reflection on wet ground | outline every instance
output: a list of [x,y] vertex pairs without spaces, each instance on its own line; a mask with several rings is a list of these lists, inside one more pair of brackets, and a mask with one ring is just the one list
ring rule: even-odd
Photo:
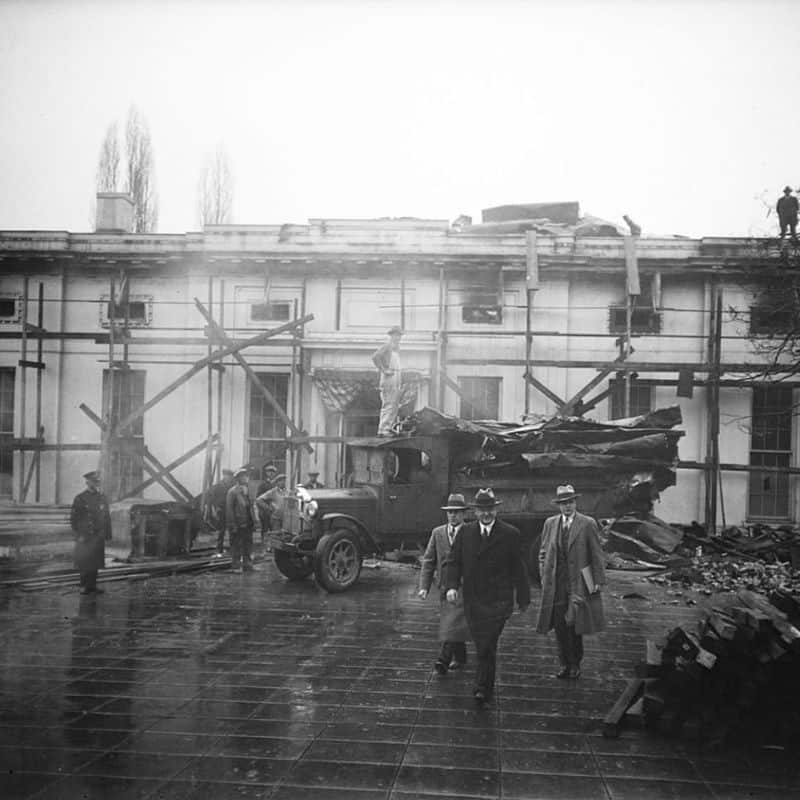
[[568,683],[554,680],[555,642],[532,633],[536,601],[526,615],[512,617],[501,640],[497,696],[490,706],[478,711],[471,702],[471,668],[441,677],[431,670],[436,652],[437,600],[416,600],[417,571],[392,563],[364,573],[360,582],[344,595],[328,595],[310,580],[289,584],[267,563],[260,572],[242,575],[219,572],[108,584],[104,596],[87,598],[65,588],[26,593],[16,590],[0,593],[0,798],[77,798],[213,798],[384,800],[440,798],[800,798],[797,754],[757,748],[704,752],[693,745],[627,729],[618,740],[601,737],[602,720],[643,657],[645,639],[697,618],[697,608],[669,604],[663,590],[645,583],[635,588],[648,599],[622,600],[634,579],[613,573],[607,596],[609,631],[588,640],[582,679]]

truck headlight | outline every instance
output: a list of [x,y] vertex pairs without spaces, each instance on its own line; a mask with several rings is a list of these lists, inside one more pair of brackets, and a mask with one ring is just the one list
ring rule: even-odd
[[308,519],[313,519],[317,515],[319,506],[316,500],[311,500],[304,505],[305,513]]

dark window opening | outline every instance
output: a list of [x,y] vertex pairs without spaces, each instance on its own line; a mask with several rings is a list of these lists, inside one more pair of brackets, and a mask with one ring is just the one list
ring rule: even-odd
[[286,302],[275,302],[273,303],[253,303],[250,307],[250,319],[254,322],[285,322],[290,320],[290,303]]
[[750,333],[758,335],[769,335],[786,333],[792,331],[795,325],[794,314],[790,308],[775,308],[764,306],[751,306],[750,311]]
[[[121,434],[119,441],[121,446],[112,450],[110,457],[109,485],[105,492],[113,499],[124,496],[143,481],[142,455],[144,446],[144,416],[140,415]],[[108,403],[109,377],[113,376],[110,413],[113,426],[144,404],[146,370],[111,370],[105,369],[103,373],[102,407],[105,413]]]
[[0,298],[0,318],[5,319],[17,319],[17,302],[15,298]]
[[[259,389],[250,381],[250,410],[248,432],[249,461],[270,460],[282,474],[286,472],[286,425],[272,404],[268,402]],[[289,375],[277,373],[258,373],[259,382],[267,389],[284,411],[287,409],[288,401]]]
[[[661,316],[649,305],[635,305],[631,310],[631,332],[638,334],[656,334],[660,332],[661,326]],[[625,333],[627,328],[627,308],[623,305],[616,305],[609,308],[609,332],[617,334]]]
[[390,451],[387,455],[386,471],[390,483],[397,483],[418,484],[425,483],[430,480],[431,470],[431,459],[429,454],[424,451],[403,448]]
[[144,301],[132,301],[126,303],[108,303],[108,317],[115,322],[124,322],[127,317],[128,322],[147,323],[147,303]]

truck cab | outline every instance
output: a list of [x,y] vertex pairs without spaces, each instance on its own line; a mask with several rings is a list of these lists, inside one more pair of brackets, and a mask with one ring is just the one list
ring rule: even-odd
[[288,497],[284,518],[284,530],[270,539],[277,568],[291,580],[302,579],[314,572],[319,582],[329,591],[344,591],[358,579],[364,557],[406,544],[416,546],[425,541],[431,528],[442,521],[441,506],[448,493],[450,475],[448,442],[444,437],[412,436],[408,437],[373,437],[354,440],[347,444],[345,485],[341,488],[310,490],[300,487]]

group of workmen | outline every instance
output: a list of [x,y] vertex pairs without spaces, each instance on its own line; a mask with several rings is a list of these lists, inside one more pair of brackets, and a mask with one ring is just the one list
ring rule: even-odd
[[[228,532],[233,572],[249,572],[255,569],[252,562],[253,535],[257,528],[260,532],[263,544],[267,532],[282,530],[287,496],[286,475],[282,473],[271,463],[263,468],[262,475],[253,481],[253,469],[246,466],[234,471],[225,469],[220,482],[211,487],[208,498],[210,523],[218,530],[216,557],[224,555],[224,538]],[[324,488],[319,479],[319,471],[310,469],[305,487],[311,489]]]
[[[497,518],[499,501],[490,487],[478,491],[469,507],[462,494],[451,494],[442,509],[447,513],[447,523],[433,529],[423,557],[418,594],[421,599],[427,598],[436,574],[440,605],[439,637],[440,649],[433,668],[440,675],[465,667],[467,657],[466,640],[473,639],[477,661],[473,692],[474,700],[481,706],[491,701],[494,692],[498,641],[515,604],[522,613],[530,605],[530,586],[519,529]],[[571,484],[557,486],[554,503],[560,511],[545,521],[538,556],[541,585],[541,600],[535,629],[541,634],[555,630],[560,667],[554,676],[559,679],[578,679],[581,674],[584,635],[600,632],[605,627],[604,610],[600,592],[605,583],[604,560],[596,520],[577,511],[577,494]],[[465,524],[465,515],[471,505],[476,519]]]

